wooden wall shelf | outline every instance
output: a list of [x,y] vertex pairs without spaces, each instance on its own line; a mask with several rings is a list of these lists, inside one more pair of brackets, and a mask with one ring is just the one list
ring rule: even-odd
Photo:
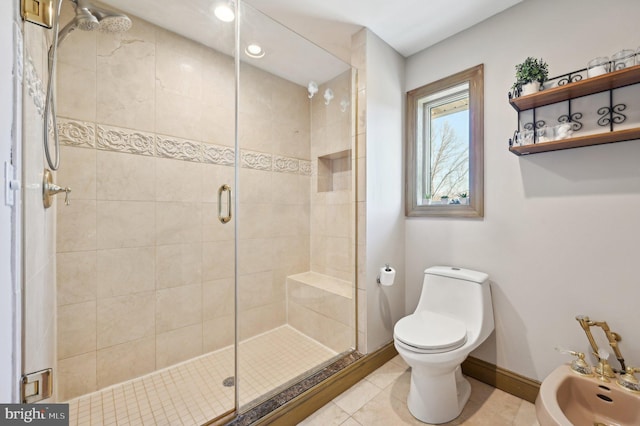
[[532,94],[510,99],[510,103],[515,110],[519,112],[568,100],[630,85],[640,83],[640,65],[634,66],[595,77],[585,79],[545,90]]
[[[541,107],[581,97],[612,90],[640,83],[640,65],[637,65],[602,75],[573,82],[529,95],[509,99],[510,104],[518,113],[518,118],[520,122],[520,112],[533,109],[535,122],[535,108]],[[543,152],[567,149],[640,139],[640,127],[626,129],[607,131],[600,133],[574,137],[567,139],[532,144],[521,146],[510,146],[509,151],[519,156]],[[613,105],[609,106],[613,109]]]
[[543,152],[561,150],[589,146],[639,139],[640,139],[640,128],[629,129],[577,137],[562,140],[547,142],[532,144],[521,146],[513,146],[509,148],[511,152],[519,156]]

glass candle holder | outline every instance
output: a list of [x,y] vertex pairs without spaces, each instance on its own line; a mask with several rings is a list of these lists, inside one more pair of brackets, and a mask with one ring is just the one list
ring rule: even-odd
[[524,130],[519,132],[518,132],[516,136],[516,145],[521,146],[523,146],[528,145],[533,143],[533,139],[534,133],[532,130]]
[[609,57],[598,57],[588,62],[587,71],[587,75],[589,78],[594,77],[608,73],[610,69]]
[[546,126],[543,127],[535,130],[537,143],[543,143],[548,142],[553,140],[554,138],[552,134],[552,128],[549,128]]
[[573,127],[571,123],[562,123],[553,127],[554,140],[561,140],[571,138],[573,133]]
[[613,71],[620,70],[635,65],[635,51],[628,49],[624,49],[612,55]]
[[638,47],[636,51],[636,58],[635,63],[636,65],[640,65],[640,47]]

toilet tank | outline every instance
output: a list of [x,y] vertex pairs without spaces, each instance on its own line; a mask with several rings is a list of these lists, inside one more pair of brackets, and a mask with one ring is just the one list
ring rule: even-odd
[[434,266],[425,270],[421,295],[416,311],[427,310],[456,318],[468,324],[468,330],[476,330],[479,334],[482,330],[493,330],[493,311],[488,273],[446,266]]

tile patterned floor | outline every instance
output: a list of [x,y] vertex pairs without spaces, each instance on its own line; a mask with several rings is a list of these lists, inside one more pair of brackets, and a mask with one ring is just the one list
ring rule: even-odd
[[[164,425],[168,426],[185,425],[199,425],[234,407],[234,387],[223,387],[222,381],[233,374],[233,348],[226,348],[186,362],[69,401],[70,426],[99,425]],[[239,359],[240,379],[239,385],[241,406],[249,403],[336,356],[336,353],[288,326],[284,326],[240,343]]]
[[[303,426],[371,426],[426,425],[413,418],[408,409],[406,403],[410,381],[410,369],[401,357],[397,356],[388,362],[299,424]],[[471,397],[460,416],[446,425],[489,426],[539,426],[535,414],[535,405],[470,378],[472,389]]]

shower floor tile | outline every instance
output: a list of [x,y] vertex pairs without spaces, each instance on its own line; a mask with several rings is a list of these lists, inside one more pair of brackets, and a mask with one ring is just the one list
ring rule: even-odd
[[[76,425],[199,425],[234,408],[234,387],[223,387],[223,380],[233,375],[234,350],[231,346],[141,377],[89,394],[68,401],[71,426]],[[242,342],[239,349],[239,391],[241,407],[267,396],[272,390],[290,382],[297,377],[332,359],[338,354],[289,326],[283,326]]]

